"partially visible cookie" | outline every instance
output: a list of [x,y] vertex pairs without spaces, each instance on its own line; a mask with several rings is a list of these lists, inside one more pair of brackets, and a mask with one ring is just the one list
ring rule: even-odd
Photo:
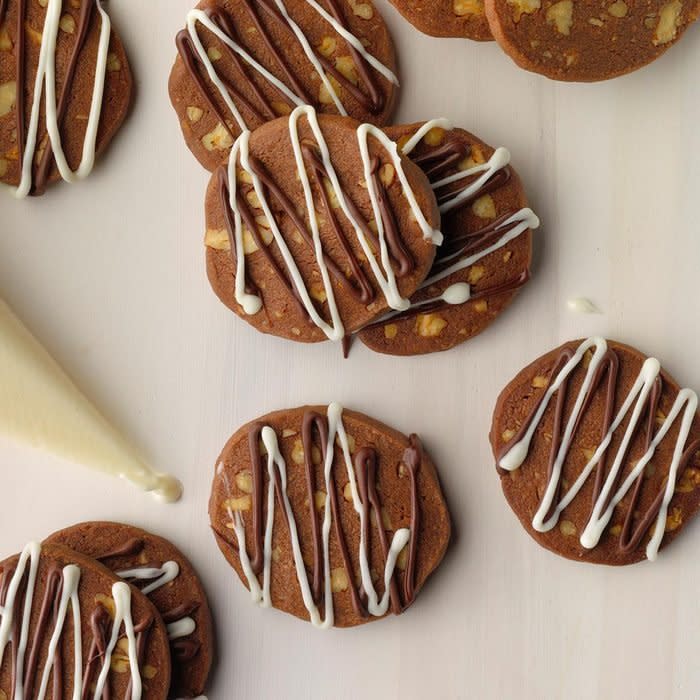
[[407,437],[373,419],[332,404],[327,407],[305,407],[268,414],[238,430],[225,447],[217,463],[209,507],[211,522],[219,547],[259,605],[272,606],[323,627],[359,625],[406,609],[443,558],[450,536],[450,520],[434,465],[416,436]]
[[427,275],[435,256],[435,243],[439,241],[439,213],[431,186],[421,169],[399,154],[395,144],[380,130],[345,117],[318,115],[309,106],[243,135],[234,147],[229,164],[221,166],[211,179],[206,198],[206,223],[207,271],[212,287],[221,300],[259,331],[302,342],[339,341],[390,309],[406,309],[410,298]]
[[[60,698],[140,697],[144,700],[166,700],[170,683],[171,663],[166,629],[152,603],[136,589],[118,578],[98,562],[60,545],[31,543],[23,552],[0,563],[0,697],[8,699],[45,697]],[[16,669],[22,669],[22,683],[18,682]]]
[[[18,196],[42,195],[47,185],[62,178],[71,182],[87,176],[92,169],[95,157],[105,149],[123,122],[131,102],[132,78],[123,45],[111,26],[110,18],[98,0],[86,0],[82,3],[42,2],[22,0],[3,0],[0,4],[0,182],[12,186]],[[38,76],[41,50],[46,51],[47,67],[55,65],[55,79],[47,72]],[[49,130],[54,134],[50,141]]]
[[696,0],[649,0],[638,4],[631,0],[518,0],[485,0],[486,15],[494,37],[509,56],[522,68],[557,80],[588,82],[606,80],[638,69],[659,57],[680,38],[687,27],[700,16],[700,2]]
[[84,522],[57,532],[47,538],[46,543],[63,545],[97,560],[144,592],[155,605],[167,626],[173,662],[173,673],[170,697],[193,698],[204,692],[214,653],[213,624],[206,594],[196,572],[186,557],[169,541],[130,525],[108,522]]
[[188,14],[186,27],[177,37],[178,55],[170,77],[169,90],[187,145],[205,168],[213,172],[228,154],[234,140],[244,129],[253,130],[267,122],[288,114],[297,106],[311,104],[321,112],[351,116],[360,121],[383,125],[389,122],[393,112],[398,83],[393,43],[383,19],[371,0],[203,0]]
[[697,412],[697,394],[681,388],[661,367],[658,361],[628,346],[596,337],[583,341],[571,341],[539,358],[519,373],[502,392],[495,409],[490,438],[506,498],[525,528],[541,545],[567,558],[595,563],[621,565],[656,558],[658,551],[676,538],[700,508],[700,417]]
[[494,149],[467,131],[450,128],[442,119],[430,122],[391,127],[384,131],[430,178],[442,212],[442,231],[445,238],[426,281],[411,298],[411,307],[403,312],[387,314],[358,333],[362,342],[375,351],[395,355],[417,355],[450,349],[480,333],[504,311],[528,280],[532,253],[532,231],[540,222],[529,208],[520,178],[510,164],[510,155],[505,148]]
[[429,35],[437,37],[447,37],[466,38],[479,41],[488,41],[493,39],[485,14],[484,5],[484,0],[390,0],[403,16],[419,30]]

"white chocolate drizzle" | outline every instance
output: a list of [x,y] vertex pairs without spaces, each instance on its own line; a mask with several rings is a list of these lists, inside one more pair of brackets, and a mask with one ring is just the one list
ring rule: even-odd
[[299,119],[306,117],[321,157],[328,179],[342,211],[350,223],[377,282],[390,308],[400,311],[408,309],[411,302],[401,296],[390,260],[377,192],[372,173],[372,161],[369,149],[369,138],[377,139],[390,156],[407,201],[425,239],[437,244],[442,243],[442,234],[430,226],[418,203],[405,174],[398,148],[379,128],[366,124],[360,125],[356,131],[365,177],[377,227],[380,252],[380,261],[376,258],[360,223],[352,211],[336,172],[314,108],[309,106],[295,108],[289,118],[290,137],[299,176],[304,192],[308,224],[311,230],[317,264],[321,274],[331,320],[330,324],[323,319],[314,306],[309,292],[272,211],[265,188],[250,162],[249,148],[250,132],[244,131],[232,147],[228,163],[229,205],[234,217],[234,241],[236,263],[235,298],[247,315],[254,315],[262,309],[262,301],[259,296],[246,292],[246,266],[243,242],[243,220],[237,204],[237,163],[250,176],[254,189],[293,284],[306,311],[313,322],[330,340],[339,341],[345,337],[345,331],[326,264],[320,235],[318,218],[310,182],[303,159],[301,139],[299,133]]
[[[23,685],[25,660],[30,634],[30,627],[42,546],[35,542],[27,545],[21,554],[7,589],[5,604],[0,610],[0,667],[9,642],[16,646],[16,668],[15,672],[16,684],[12,700],[25,700],[25,689]],[[78,590],[81,578],[81,569],[74,565],[67,565],[62,572],[62,589],[53,631],[50,637],[36,700],[45,699],[59,644],[64,632],[69,606],[72,613],[73,651],[73,671],[74,675],[72,700],[80,700],[83,694],[83,656],[81,611]],[[131,677],[131,700],[140,700],[142,693],[142,683],[138,660],[137,641],[131,611],[131,590],[128,584],[119,581],[111,586],[115,609],[110,640],[100,667],[100,672],[96,681],[93,697],[100,698],[107,684],[111,668],[111,658],[123,628],[128,644],[128,654]],[[19,629],[19,639],[13,638],[15,603],[26,574],[26,591],[21,613],[22,617]]]
[[607,341],[601,337],[592,337],[581,344],[571,358],[551,382],[523,437],[509,448],[499,462],[501,468],[508,471],[517,470],[527,458],[533,438],[551,400],[582,361],[587,352],[592,351],[592,357],[563,434],[545,493],[532,522],[533,527],[539,532],[546,532],[555,527],[563,510],[573,501],[605,454],[618,430],[629,415],[629,420],[600,493],[595,501],[592,513],[580,537],[581,545],[589,550],[596,547],[609,523],[616,507],[625,497],[654,456],[657,449],[682,413],[681,423],[670,465],[662,502],[655,523],[653,535],[646,548],[646,557],[655,561],[664,535],[668,508],[674,493],[679,468],[697,410],[698,400],[696,393],[689,389],[683,389],[679,392],[671,409],[651,441],[647,451],[637,463],[614,493],[613,489],[623,466],[627,452],[655,383],[661,372],[661,366],[658,360],[648,357],[604,438],[576,480],[559,500],[555,503],[564,466],[572,443],[575,431],[597,372],[608,350]]
[[[63,0],[48,0],[45,19],[41,34],[41,44],[33,91],[33,98],[22,162],[20,185],[12,190],[16,198],[24,198],[30,193],[33,182],[32,172],[37,146],[42,96],[45,88],[45,121],[54,157],[61,176],[66,182],[72,183],[87,177],[93,169],[96,155],[96,142],[101,115],[111,30],[111,21],[100,0],[94,0],[100,16],[100,30],[90,111],[84,138],[81,162],[76,172],[71,170],[64,153],[58,120],[56,90],[56,47],[63,4]],[[25,87],[17,85],[18,90]]]
[[[322,534],[324,580],[324,611],[323,616],[314,600],[302,554],[296,522],[287,493],[287,470],[285,461],[280,452],[276,433],[270,426],[264,426],[261,435],[267,454],[267,469],[269,478],[267,496],[267,514],[264,535],[264,560],[262,586],[253,571],[246,547],[244,523],[240,513],[228,509],[237,539],[240,562],[246,578],[253,602],[263,607],[271,607],[270,591],[273,527],[276,501],[275,494],[275,479],[279,476],[285,513],[289,524],[290,540],[297,577],[305,607],[314,626],[321,629],[328,629],[334,625],[334,611],[330,563],[330,538],[332,521],[331,500],[329,496],[325,501]],[[343,407],[336,403],[331,403],[327,410],[328,428],[324,474],[326,493],[330,494],[334,485],[332,476],[336,439],[341,449],[351,490],[353,506],[360,520],[359,559],[362,587],[368,598],[367,610],[373,616],[381,617],[387,612],[390,601],[390,585],[399,553],[409,542],[411,533],[409,528],[399,529],[394,533],[386,561],[383,576],[384,592],[380,598],[374,585],[370,569],[368,545],[365,541],[365,518],[370,516],[362,507],[347,436],[342,417]]]
[[[180,575],[180,568],[176,561],[167,561],[160,567],[148,567],[134,568],[115,572],[118,577],[128,580],[153,581],[140,590],[144,595],[148,595],[175,580]],[[188,636],[196,630],[196,623],[191,617],[187,616],[166,625],[170,641]]]
[[[444,215],[458,207],[465,201],[470,199],[498,173],[510,164],[511,156],[509,150],[503,147],[497,147],[487,162],[472,167],[454,174],[432,183],[432,187],[435,191],[464,179],[475,178],[469,186],[460,191],[453,197],[440,205],[440,212]],[[402,153],[407,156],[414,151],[426,135],[434,129],[452,130],[453,126],[449,120],[442,118],[426,121],[405,144],[402,149]]]
[[[496,228],[496,232],[502,231],[503,235],[495,242],[482,250],[461,259],[459,253],[454,254],[455,262],[434,275],[428,277],[421,286],[421,290],[440,281],[456,272],[466,269],[490,254],[504,247],[510,242],[529,230],[536,230],[540,224],[540,220],[530,208],[522,208],[504,221]],[[450,261],[449,256],[442,259],[442,261]]]
[[[242,46],[218,26],[204,10],[194,9],[187,14],[187,30],[196,52],[208,75],[242,131],[249,129],[248,125],[216,70],[202,42],[197,30],[197,25],[201,24],[234,52],[251,68],[288,98],[295,106],[304,106],[304,100],[256,59]],[[348,113],[319,59],[307,36],[290,15],[283,0],[274,0],[281,15],[290,27],[303,51],[332,100],[339,114],[347,117]],[[306,0],[306,4],[316,12],[320,18],[329,24],[337,34],[343,37],[363,59],[379,73],[394,85],[399,84],[396,76],[391,70],[370,54],[360,40],[343,26],[315,0]]]

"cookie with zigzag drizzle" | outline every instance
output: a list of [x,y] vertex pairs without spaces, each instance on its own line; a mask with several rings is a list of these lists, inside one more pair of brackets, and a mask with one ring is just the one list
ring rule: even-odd
[[278,608],[323,628],[355,626],[406,610],[445,555],[451,531],[450,520],[434,464],[416,435],[406,436],[369,417],[334,404],[278,411],[262,417],[240,428],[224,447],[217,464],[209,507],[211,522],[219,547],[259,605]]
[[358,333],[360,340],[374,351],[394,355],[417,355],[448,350],[481,333],[506,310],[529,280],[533,243],[532,231],[540,222],[529,207],[521,180],[510,163],[510,155],[506,148],[493,148],[463,129],[453,128],[443,118],[432,121],[386,128],[387,135],[396,141],[401,151],[423,170],[431,182],[441,211],[444,239],[428,277],[412,297],[410,307],[402,312],[389,312]]
[[97,561],[57,544],[29,543],[20,554],[0,562],[0,697],[8,699],[46,697],[58,699],[78,697],[120,700],[166,700],[170,684],[171,661],[166,628],[154,606],[138,589],[121,580]]
[[398,152],[397,145],[378,128],[343,117],[316,114],[312,107],[299,107],[288,117],[269,122],[252,133],[244,132],[235,143],[228,161],[213,174],[206,195],[206,228],[207,272],[214,291],[227,306],[262,332],[302,342],[339,341],[391,309],[408,309],[409,299],[428,274],[435,257],[436,244],[441,241],[437,203],[428,180],[420,168]]
[[310,104],[323,113],[346,116],[379,125],[390,123],[399,84],[392,40],[379,10],[370,0],[203,0],[187,15],[186,26],[176,37],[178,55],[170,76],[169,91],[187,145],[203,166],[212,172],[217,168],[242,130],[254,130],[266,122],[288,114],[297,106]]
[[41,195],[50,183],[63,179],[70,182],[84,178],[91,172],[96,156],[106,148],[117,132],[127,114],[132,95],[132,78],[124,47],[101,0],[84,0],[81,4],[59,0],[0,0],[0,183],[11,186],[17,196]]
[[173,663],[170,696],[178,698],[195,698],[204,692],[215,651],[212,618],[205,591],[196,571],[183,553],[168,540],[136,527],[121,523],[97,521],[80,523],[53,533],[44,542],[50,544],[61,544],[101,562],[117,575],[139,588],[154,604],[166,624]]
[[501,393],[496,406],[490,438],[506,498],[527,531],[544,547],[573,560],[620,565],[656,558],[660,550],[676,538],[700,508],[700,419],[697,413],[697,395],[691,389],[682,389],[657,361],[628,346],[599,338],[571,342],[551,351],[522,370]]

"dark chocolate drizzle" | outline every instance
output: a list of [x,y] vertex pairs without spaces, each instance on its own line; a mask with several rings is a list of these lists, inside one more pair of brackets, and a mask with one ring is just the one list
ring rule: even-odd
[[[329,430],[327,417],[309,409],[304,413],[301,431],[308,502],[308,515],[310,519],[313,548],[313,560],[310,583],[315,604],[320,606],[324,599],[324,569],[321,525],[315,504],[316,484],[316,466],[312,455],[317,444],[321,457],[321,465],[326,461]],[[398,615],[413,603],[416,591],[416,567],[419,531],[421,523],[417,478],[423,461],[422,446],[417,436],[412,435],[402,458],[409,474],[411,495],[410,538],[408,545],[407,567],[403,575],[403,585],[399,588],[398,569],[394,570],[390,586],[391,611]],[[389,555],[390,545],[382,523],[382,504],[376,487],[379,464],[379,454],[375,448],[369,446],[359,449],[353,460],[363,514],[368,557],[371,552],[372,518],[373,514],[385,562]],[[265,527],[263,501],[265,481],[263,465],[267,458],[261,455],[260,444],[263,425],[258,423],[250,428],[248,439],[253,481],[251,526],[252,552],[248,553],[251,568],[257,576],[263,572],[264,554],[263,542]],[[335,464],[331,468],[331,488],[326,497],[330,499],[332,526],[348,582],[353,608],[358,617],[368,617],[365,594],[361,587],[354,584],[357,579],[342,523]],[[275,490],[288,529],[289,525],[283,503],[280,475],[275,470]],[[217,537],[238,552],[238,545],[223,533],[215,529]]]
[[16,56],[17,87],[16,94],[16,121],[18,156],[18,160],[21,176],[26,137],[26,104],[24,85],[27,71],[25,21],[26,15],[26,0],[17,0],[17,6],[16,31],[17,35],[15,48]]
[[[31,698],[34,690],[43,642],[49,636],[48,627],[50,620],[56,624],[63,585],[63,578],[61,569],[57,565],[52,565],[47,574],[44,595],[34,633],[27,647],[28,653],[23,682],[26,697]],[[57,683],[62,686],[63,677],[62,660],[59,647],[57,651],[53,667],[54,689]],[[54,698],[61,698],[63,694],[54,692]]]
[[106,552],[102,553],[95,557],[99,561],[103,561],[109,559],[115,558],[136,556],[142,552],[145,545],[143,539],[139,538],[130,538],[123,543]]
[[[616,351],[608,349],[594,375],[572,434],[572,445],[582,421],[598,392],[603,389],[605,393],[605,404],[601,424],[600,441],[606,436],[615,418],[616,398],[618,385],[620,361]],[[649,507],[642,514],[638,513],[638,506],[645,481],[645,474],[643,470],[631,490],[630,502],[626,507],[622,529],[618,539],[619,548],[624,554],[629,554],[639,547],[646,533],[657,518],[663,501],[667,479],[662,484],[662,488]],[[650,393],[644,409],[646,420],[638,422],[623,458],[623,463],[629,463],[631,448],[640,430],[644,431],[644,449],[646,453],[654,438],[656,417],[664,386],[663,379],[658,376]],[[547,471],[547,484],[551,479],[554,466],[566,425],[565,411],[571,375],[562,382],[557,394],[552,432],[552,440]],[[595,476],[590,515],[601,493],[608,473],[607,468],[608,446],[595,468]],[[544,391],[517,432],[499,454],[498,461],[502,459],[512,446],[523,438],[545,397]],[[689,444],[685,449],[676,474],[676,484],[681,479],[686,468],[700,450],[700,438]],[[575,353],[571,348],[565,348],[556,359],[548,378],[548,386],[554,381]],[[626,472],[621,468],[611,486],[604,509],[608,507]],[[552,504],[545,520],[551,516],[562,497],[561,491],[563,479],[560,478]],[[502,475],[509,473],[498,465],[497,470]],[[622,503],[617,507],[622,510]]]
[[[258,81],[275,93],[277,97],[290,111],[295,106],[279,88],[247,65],[227,44],[217,39],[217,43],[234,64],[237,76],[234,81],[218,73],[219,77],[239,110],[246,112],[257,122],[253,127],[280,116],[273,107]],[[266,23],[262,19],[261,12],[271,21],[287,32],[291,42],[298,42],[294,31],[272,0],[241,0],[257,33],[289,88],[305,105],[314,103],[296,74],[289,66],[280,47],[275,42]],[[342,74],[330,60],[315,51],[316,57],[326,73],[331,75],[362,108],[373,114],[380,114],[384,108],[386,101],[371,68],[363,56],[348,42],[348,49],[353,59],[362,88]],[[233,138],[234,132],[230,124],[231,115],[227,116],[221,108],[188,30],[184,29],[176,36],[176,46],[186,69],[204,100]],[[231,15],[219,9],[208,9],[207,14],[213,23],[234,42],[244,47]],[[329,12],[341,26],[350,31],[344,14],[336,0],[326,0]],[[242,83],[254,93],[255,104],[243,94],[238,86]],[[326,22],[319,16],[318,22]]]

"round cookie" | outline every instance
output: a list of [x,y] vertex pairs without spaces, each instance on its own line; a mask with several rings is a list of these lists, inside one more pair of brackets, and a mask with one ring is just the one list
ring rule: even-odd
[[695,392],[683,389],[661,368],[658,361],[622,344],[595,337],[585,341],[571,341],[543,356],[521,371],[503,391],[496,406],[490,438],[505,496],[524,527],[541,545],[567,558],[601,564],[623,565],[656,558],[658,550],[674,540],[700,508],[700,420]]
[[638,4],[631,0],[607,0],[603,3],[591,0],[485,0],[486,15],[494,37],[507,54],[521,67],[556,80],[586,82],[605,80],[634,71],[655,60],[680,38],[684,31],[700,14],[700,2],[696,0],[649,0]]
[[441,239],[437,204],[429,182],[420,169],[397,152],[396,145],[380,130],[345,117],[316,114],[311,107],[296,109],[289,118],[279,119],[241,137],[232,151],[230,162],[212,175],[206,198],[206,225],[207,271],[212,287],[222,301],[259,331],[302,342],[339,341],[390,309],[403,308],[430,270],[435,254],[435,243]]
[[[51,0],[47,3],[25,0],[1,0],[0,5],[0,183],[12,186],[17,196],[42,195],[47,185],[62,178],[71,182],[84,178],[91,172],[95,159],[109,144],[124,120],[131,101],[132,77],[123,45],[111,26],[111,21],[98,0],[86,0],[81,4]],[[39,58],[42,47],[46,52],[48,67],[55,64],[55,81],[49,71],[42,81],[39,71]],[[55,50],[51,52],[51,42],[55,38]]]
[[170,697],[193,698],[204,692],[214,653],[213,624],[206,594],[196,572],[187,558],[169,541],[130,525],[108,522],[84,522],[57,532],[46,538],[46,543],[63,545],[99,561],[115,573],[143,591],[155,606],[167,625],[173,663]]
[[412,24],[423,33],[436,37],[445,37],[466,38],[479,41],[489,41],[493,39],[485,14],[484,5],[484,0],[390,0],[399,12]]
[[528,280],[532,254],[532,229],[539,225],[537,218],[527,207],[527,200],[519,176],[509,164],[510,156],[503,147],[495,150],[468,132],[448,127],[444,119],[387,128],[386,132],[430,178],[442,210],[442,228],[445,238],[426,281],[411,299],[412,307],[403,312],[387,314],[358,333],[362,342],[375,351],[395,355],[416,355],[447,350],[482,332],[512,301]]
[[[170,681],[171,663],[166,629],[153,605],[135,588],[120,580],[99,563],[60,545],[41,545],[32,542],[23,552],[0,563],[0,696],[7,699],[45,697],[59,698],[86,697],[103,697],[103,689],[113,698],[139,697],[143,700],[166,700]],[[18,667],[23,670],[22,685],[16,683],[15,671]],[[80,636],[74,633],[79,624]]]
[[203,166],[212,172],[217,168],[242,130],[253,130],[267,122],[288,114],[297,106],[309,104],[324,113],[350,116],[360,121],[381,125],[389,123],[394,109],[398,83],[393,43],[383,19],[371,0],[237,0],[203,0],[188,15],[186,28],[177,35],[178,56],[170,76],[169,91],[187,145]]
[[444,556],[450,536],[450,519],[434,466],[415,435],[408,438],[373,419],[334,404],[274,412],[244,426],[231,438],[218,459],[209,508],[211,522],[219,547],[259,605],[276,608],[322,627],[347,627],[363,624],[406,609]]

